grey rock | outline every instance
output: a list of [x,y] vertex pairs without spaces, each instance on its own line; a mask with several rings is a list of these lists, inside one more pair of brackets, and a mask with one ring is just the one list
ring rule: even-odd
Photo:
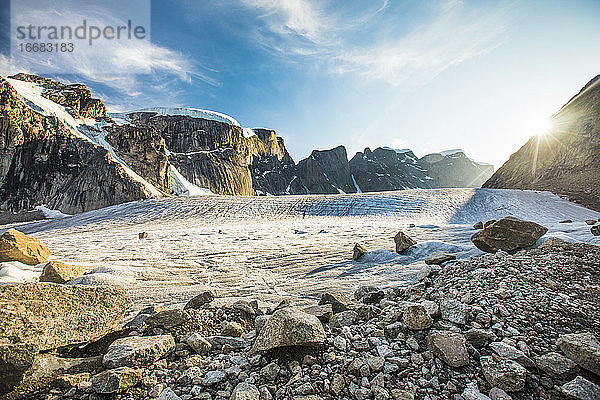
[[196,353],[202,355],[207,354],[210,350],[212,346],[201,334],[196,332],[189,335],[184,338],[184,342]]
[[480,358],[480,362],[484,376],[490,385],[499,387],[499,388],[508,392],[514,392],[522,390],[524,387],[527,374],[527,370],[515,361],[504,359],[496,359],[491,356],[485,356]]
[[334,328],[339,328],[356,324],[358,319],[358,315],[354,310],[345,311],[335,314],[330,320],[330,326]]
[[260,393],[257,387],[253,385],[246,382],[240,382],[234,389],[231,395],[230,400],[259,400],[260,396]]
[[469,306],[457,300],[443,300],[440,305],[440,310],[442,319],[449,321],[453,323],[461,325],[465,325],[468,321],[469,310]]
[[489,400],[491,399],[487,396],[481,393],[480,392],[476,382],[471,382],[467,384],[465,389],[461,395],[462,396],[464,400]]
[[356,243],[353,249],[353,257],[352,255],[353,260],[360,260],[361,257],[369,251],[360,243]]
[[568,358],[558,353],[551,352],[536,358],[536,364],[540,369],[549,374],[556,377],[563,378],[572,374],[576,373],[578,369],[576,363]]
[[466,339],[462,334],[448,331],[433,331],[429,333],[427,341],[429,350],[437,357],[452,367],[461,367],[467,365],[469,362],[469,355],[466,346]]
[[501,357],[513,360],[517,362],[523,366],[527,368],[535,368],[535,363],[520,350],[503,342],[494,342],[489,345],[492,350]]
[[593,333],[585,332],[587,333],[567,334],[560,336],[556,343],[565,354],[569,358],[575,362],[581,367],[597,375],[600,375],[600,344]]
[[600,399],[600,386],[593,383],[578,375],[575,379],[562,385],[561,390],[562,392],[571,398],[582,400],[595,400]]
[[261,331],[256,340],[252,349],[252,353],[268,351],[279,347],[292,346],[296,346],[317,345],[323,343],[325,339],[325,333],[321,322],[314,316],[306,313],[295,307],[287,307],[276,311],[269,319]]
[[481,348],[486,346],[493,339],[493,335],[489,332],[482,329],[472,328],[465,332],[465,336],[467,341],[476,348]]
[[107,352],[103,358],[103,364],[108,368],[114,368],[126,366],[132,367],[139,366],[150,365],[169,354],[174,349],[175,345],[174,338],[170,335],[160,335],[158,336],[149,336],[145,337],[139,336],[130,336],[115,340],[108,348]]
[[161,393],[158,398],[158,400],[181,400],[181,397],[176,394],[171,388],[167,387]]
[[202,380],[202,385],[207,386],[213,385],[222,382],[225,378],[225,373],[222,371],[217,371],[211,371],[207,372]]
[[451,261],[456,259],[456,255],[455,255],[451,253],[441,251],[437,251],[425,258],[425,263],[429,265],[440,265],[444,263],[444,262]]
[[512,397],[509,395],[503,390],[497,387],[495,387],[490,390],[489,395],[489,396],[491,400],[512,400]]
[[186,311],[178,309],[170,309],[161,311],[147,318],[145,322],[148,326],[153,327],[169,330],[188,322],[191,318],[189,314]]

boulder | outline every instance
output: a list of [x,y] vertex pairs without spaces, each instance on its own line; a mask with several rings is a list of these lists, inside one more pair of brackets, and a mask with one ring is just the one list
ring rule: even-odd
[[466,387],[464,391],[463,391],[461,395],[463,400],[490,400],[490,397],[489,397],[485,395],[480,392],[476,382],[471,382],[466,385]]
[[341,328],[347,326],[353,325],[357,322],[358,318],[358,313],[352,310],[349,310],[336,314],[330,319],[330,326],[334,328]]
[[581,400],[596,400],[600,399],[600,386],[597,385],[580,376],[578,376],[571,381],[566,383],[561,387],[561,391],[570,398]]
[[139,239],[142,240],[140,239],[145,239],[149,238],[149,236],[148,232],[140,232],[138,235]]
[[556,343],[565,354],[569,358],[575,362],[581,367],[597,375],[600,375],[600,344],[593,333],[585,332],[587,333],[567,334],[560,336]]
[[304,312],[315,316],[323,323],[327,323],[332,318],[333,314],[332,304],[326,304],[322,305],[311,306],[304,309]]
[[522,390],[525,385],[525,381],[527,374],[527,370],[517,362],[510,360],[500,358],[496,356],[484,356],[480,358],[480,362],[483,374],[488,383],[492,386],[495,386],[507,392],[514,392]]
[[483,329],[472,328],[465,332],[466,340],[473,346],[478,349],[486,346],[493,338],[493,334]]
[[457,300],[451,299],[443,300],[440,305],[440,311],[442,319],[446,320],[459,325],[464,325],[468,322],[469,310],[469,306]]
[[341,293],[331,292],[333,293],[323,293],[319,302],[319,305],[325,305],[330,304],[332,308],[334,314],[348,310],[350,305],[352,301],[349,297]]
[[252,353],[269,351],[276,348],[290,346],[308,346],[319,345],[323,343],[325,339],[325,333],[322,325],[318,318],[312,315],[306,313],[295,307],[285,307],[273,313],[257,337],[252,349]]
[[479,230],[484,228],[484,226],[483,222],[479,221],[480,222],[476,222],[473,226],[473,229]]
[[353,260],[359,260],[362,256],[368,252],[368,251],[362,244],[358,243],[356,243],[353,249]]
[[233,321],[229,321],[224,324],[221,333],[222,336],[241,337],[244,333],[243,327],[238,323]]
[[126,310],[130,305],[130,301],[125,291],[119,287],[69,286],[43,282],[45,283],[31,283],[0,285],[0,337],[7,338],[14,343],[35,344],[40,351],[53,349],[58,347],[94,341],[112,331],[123,318]]
[[202,306],[211,302],[215,299],[215,294],[211,291],[205,291],[190,299],[184,307],[184,309],[197,309],[202,308]]
[[123,392],[129,388],[138,384],[142,377],[141,371],[133,369],[129,367],[119,367],[119,368],[107,370],[93,376],[91,381],[93,390],[97,393],[104,394],[114,394]]
[[551,352],[537,358],[535,361],[538,368],[552,376],[560,378],[566,377],[577,372],[578,369],[576,363],[559,353]]
[[144,320],[145,324],[151,327],[155,327],[167,330],[170,330],[187,322],[191,319],[190,315],[186,311],[178,309],[167,309],[150,316]]
[[499,250],[512,251],[531,246],[535,244],[539,238],[546,233],[548,229],[536,223],[522,220],[509,216],[495,222],[484,229],[472,235],[471,240],[477,248],[483,251],[494,253]]
[[111,344],[103,358],[103,364],[108,368],[115,368],[125,366],[134,367],[151,365],[168,354],[174,349],[175,345],[174,338],[170,335],[161,335],[157,336],[131,336],[118,339]]
[[241,382],[236,385],[231,395],[230,400],[259,400],[260,396],[260,393],[256,386],[246,382]]
[[527,368],[535,368],[535,363],[520,350],[510,345],[503,342],[494,342],[489,345],[492,350],[500,357],[516,361],[523,366]]
[[39,279],[40,282],[50,282],[63,284],[70,280],[80,276],[84,274],[86,267],[82,266],[67,264],[57,261],[50,261],[45,264],[42,273]]
[[46,261],[52,252],[44,246],[40,241],[32,237],[27,236],[20,232],[14,229],[8,229],[0,238],[0,262],[4,262],[17,261],[25,264],[32,265],[40,264]]
[[431,254],[427,257],[425,259],[425,263],[429,265],[440,265],[444,263],[444,262],[451,261],[456,259],[455,255],[450,253],[441,251],[438,251]]
[[418,243],[400,230],[395,236],[394,239],[395,243],[396,253],[402,253],[412,246]]
[[184,338],[184,342],[196,353],[202,355],[207,354],[210,350],[212,346],[201,334],[196,332],[189,335]]
[[414,305],[409,305],[405,310],[403,314],[403,323],[411,330],[420,330],[429,329],[431,326],[433,321],[431,317],[424,306],[420,304],[416,304]]
[[600,236],[600,225],[596,225],[591,227],[591,231],[592,235],[596,236]]
[[593,220],[585,220],[586,224],[589,225],[595,225],[597,221],[595,219]]
[[427,340],[429,350],[437,357],[452,367],[461,367],[469,364],[469,357],[466,346],[466,340],[463,334],[447,331],[433,331],[429,333]]

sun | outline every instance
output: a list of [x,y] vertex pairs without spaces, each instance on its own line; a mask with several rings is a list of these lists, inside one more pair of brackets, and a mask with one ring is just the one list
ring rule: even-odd
[[533,129],[533,134],[534,134],[538,136],[544,136],[551,132],[552,126],[552,122],[548,119],[541,119],[539,120],[534,122],[532,127]]

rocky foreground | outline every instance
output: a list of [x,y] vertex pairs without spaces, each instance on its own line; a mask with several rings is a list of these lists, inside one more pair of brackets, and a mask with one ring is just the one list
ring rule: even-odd
[[[418,275],[419,283],[384,290],[374,287],[360,287],[351,299],[340,293],[324,293],[318,305],[302,310],[285,301],[273,308],[249,299],[218,307],[211,292],[200,293],[180,309],[167,309],[157,306],[145,309],[123,326],[116,325],[130,305],[125,291],[107,287],[84,287],[45,282],[0,286],[0,391],[6,399],[215,399],[250,400],[284,399],[307,400],[332,399],[466,399],[600,399],[600,320],[600,247],[549,239],[540,248],[509,253],[501,251],[457,262],[449,257],[434,256]],[[396,242],[401,248],[411,243],[400,234]],[[65,273],[54,266],[56,274]]]

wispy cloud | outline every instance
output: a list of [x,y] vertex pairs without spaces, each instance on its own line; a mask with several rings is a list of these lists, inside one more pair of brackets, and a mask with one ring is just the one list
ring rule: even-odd
[[[120,7],[113,7],[117,2],[111,1],[87,7],[68,6],[72,0],[59,0],[60,6],[55,1],[45,0],[32,4],[32,0],[24,0],[23,4],[17,4],[28,12],[14,11],[12,21],[13,25],[58,26],[69,25],[73,30],[85,20],[88,26],[113,27],[124,25],[129,18],[142,23],[148,30],[148,40],[97,40],[90,47],[85,40],[75,42],[75,51],[49,54],[13,51],[13,58],[0,57],[0,74],[5,75],[20,72],[27,72],[53,76],[68,74],[85,81],[91,81],[119,91],[128,96],[139,96],[148,89],[141,89],[154,81],[152,91],[156,93],[161,87],[163,82],[179,81],[190,83],[193,79],[216,87],[220,84],[210,71],[196,64],[195,60],[179,52],[152,42],[149,37],[150,7],[146,0],[147,9],[136,7],[136,3],[144,5],[144,0],[122,3]],[[169,88],[164,88],[167,96]]]
[[[371,2],[367,9],[358,10],[354,8],[345,13],[344,9],[327,7],[327,1],[305,0],[240,0],[245,6],[257,10],[264,25],[255,32],[260,44],[291,59],[302,57],[313,57],[319,66],[332,73],[339,74],[354,73],[365,79],[383,81],[396,85],[409,81],[423,83],[428,81],[449,67],[490,51],[501,43],[501,36],[506,28],[504,9],[500,6],[482,6],[468,5],[459,0],[446,0],[438,2],[411,30],[392,29],[396,15],[385,16],[390,7],[389,1]],[[373,40],[356,41],[357,33],[365,33]]]

